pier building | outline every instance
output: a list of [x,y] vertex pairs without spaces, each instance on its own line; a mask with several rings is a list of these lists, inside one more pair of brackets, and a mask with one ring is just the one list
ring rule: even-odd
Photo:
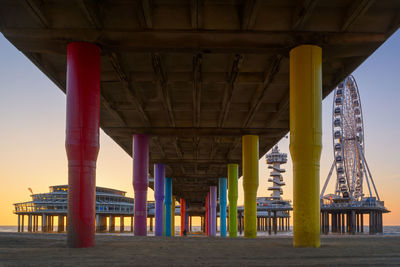
[[[5,0],[0,3],[0,32],[66,94],[66,149],[68,160],[70,196],[69,207],[67,243],[70,247],[94,247],[95,212],[95,175],[97,156],[99,152],[99,127],[133,158],[134,216],[134,232],[139,235],[146,235],[146,204],[149,171],[153,177],[153,170],[148,164],[164,164],[165,176],[172,179],[172,194],[183,203],[189,203],[188,209],[204,207],[212,226],[219,192],[215,191],[220,178],[228,178],[229,206],[236,207],[237,189],[229,186],[242,175],[245,202],[244,213],[244,233],[247,238],[256,238],[257,213],[258,165],[259,157],[268,151],[290,130],[290,150],[293,161],[294,198],[293,202],[294,246],[318,247],[320,243],[319,167],[322,129],[322,99],[363,62],[400,27],[400,2],[396,0],[368,1],[345,0],[341,1],[316,0],[292,1],[249,1],[227,0],[223,1],[179,0],[95,1]],[[229,218],[230,230],[236,229],[236,215]],[[181,205],[181,211],[184,216],[186,207]]]
[[[27,202],[15,203],[14,213],[18,215],[18,232],[23,232],[25,228],[25,221],[27,226],[26,230],[29,232],[54,232],[56,228],[58,233],[66,231],[67,201],[68,203],[68,185],[57,185],[49,187],[51,192],[45,193],[31,194],[32,200]],[[134,209],[134,199],[126,196],[126,192],[114,189],[100,187],[96,187],[96,199],[95,203],[96,219],[96,232],[116,232],[115,220],[118,218],[120,222],[120,231],[124,232],[124,224],[125,218],[130,218],[131,222],[131,232],[133,228],[132,222]],[[150,223],[150,231],[152,231],[152,223],[154,216],[154,201],[148,201],[147,206],[148,212],[147,212]],[[54,218],[57,218],[57,225],[54,224]]]

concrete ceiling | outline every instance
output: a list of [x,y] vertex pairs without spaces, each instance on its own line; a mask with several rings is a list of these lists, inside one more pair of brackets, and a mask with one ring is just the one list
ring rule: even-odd
[[400,26],[400,1],[396,0],[309,0],[299,1],[287,0],[271,1],[197,0],[187,1],[147,0],[139,1],[117,0],[81,0],[71,1],[49,0],[0,0],[0,29],[4,36],[23,53],[65,92],[67,43],[75,41],[96,42],[102,49],[101,86],[101,128],[130,155],[132,148],[132,133],[151,134],[150,163],[167,163],[167,176],[173,177],[173,191],[176,196],[201,203],[209,186],[217,184],[217,178],[226,176],[226,163],[241,163],[241,135],[256,134],[260,136],[260,157],[289,131],[289,50],[300,44],[314,44],[323,47],[323,91],[324,97],[383,43]]

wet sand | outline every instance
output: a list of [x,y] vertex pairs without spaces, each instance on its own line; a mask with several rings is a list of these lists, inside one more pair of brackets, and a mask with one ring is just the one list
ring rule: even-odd
[[330,236],[322,237],[322,245],[320,249],[304,248],[292,248],[292,237],[265,237],[254,239],[236,238],[238,239],[195,237],[175,237],[171,238],[100,235],[96,235],[96,247],[83,249],[72,249],[66,248],[65,234],[0,233],[0,266],[34,266],[38,265],[47,266],[108,266],[112,265],[133,266],[157,266],[161,265],[174,266],[191,266],[196,265],[219,266],[227,265],[231,266],[300,265],[373,265],[377,266],[390,265],[400,265],[400,236]]

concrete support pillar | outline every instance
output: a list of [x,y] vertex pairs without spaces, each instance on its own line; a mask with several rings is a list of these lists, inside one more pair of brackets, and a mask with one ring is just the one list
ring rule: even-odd
[[32,232],[32,216],[30,213],[28,216],[28,232]]
[[35,218],[35,232],[38,232],[39,218],[38,220],[39,216],[40,215],[36,215]]
[[189,216],[189,232],[192,232],[192,216]]
[[64,216],[62,215],[58,215],[58,232],[64,232],[65,228],[64,230]]
[[358,213],[356,213],[356,232],[359,233],[360,232],[359,221],[360,214]]
[[342,233],[345,233],[346,231],[346,226],[345,215],[346,214],[342,213]]
[[375,234],[374,227],[375,229],[374,219],[374,215],[375,215],[373,211],[371,211],[369,215],[369,234]]
[[155,236],[163,236],[163,213],[164,197],[165,187],[164,189],[165,175],[165,165],[163,164],[154,164],[154,187],[155,209]]
[[351,215],[350,220],[350,232],[353,236],[356,232],[356,213],[353,209],[350,214]]
[[150,224],[149,227],[149,231],[152,232],[153,230],[153,217],[149,217]]
[[110,215],[109,220],[109,232],[115,232],[115,217],[114,215]]
[[217,187],[215,186],[211,186],[210,189],[210,236],[215,237],[216,235],[216,216],[217,198]]
[[18,214],[18,221],[17,232],[21,232],[21,228],[20,225],[21,227],[20,223],[21,215]]
[[271,211],[268,211],[268,221],[267,219],[268,223],[268,232],[270,236],[272,233],[272,226],[271,215]]
[[99,147],[100,89],[100,48],[94,44],[79,42],[69,43],[67,50],[67,87],[66,91],[67,97],[66,148],[68,163],[68,220],[67,243],[69,247],[79,248],[80,247],[90,247],[94,246],[95,226],[95,188],[96,164]]
[[237,237],[237,211],[238,189],[238,164],[228,164],[228,187],[229,209],[229,236],[232,237]]
[[135,217],[131,216],[131,225],[130,223],[131,228],[131,232],[134,232],[134,218]]
[[171,224],[172,216],[171,212],[172,198],[172,178],[165,178],[165,235],[167,236],[171,236]]
[[290,148],[293,164],[293,176],[294,186],[293,194],[294,226],[293,243],[295,247],[320,247],[319,217],[320,209],[319,186],[319,165],[322,146],[322,48],[311,45],[302,45],[294,48],[290,52]]
[[185,221],[186,217],[186,206],[185,201],[182,197],[180,200],[180,210],[181,224],[181,228],[180,235],[183,236],[184,236],[185,227],[186,223]]
[[124,227],[125,229],[124,222],[124,216],[121,215],[120,218],[120,232],[124,232],[125,231]]
[[206,208],[205,217],[205,232],[208,237],[209,233],[209,193],[208,191],[205,203],[205,210]]
[[273,228],[274,234],[277,234],[277,215],[275,210],[273,213]]
[[31,215],[31,232],[34,232],[35,230],[35,215]]
[[242,229],[243,229],[242,225],[243,223],[242,219],[242,215],[240,212],[238,216],[239,216],[239,223],[238,224],[239,232],[240,236],[242,233]]
[[[187,233],[189,232],[188,221],[189,223],[188,217],[188,213],[189,212],[185,212],[185,217],[186,215],[185,220],[185,228]],[[188,204],[185,200],[186,209],[185,207],[186,211],[188,210]]]
[[175,236],[175,207],[176,197],[174,196],[172,196],[171,211],[171,236]]
[[227,232],[226,225],[226,218],[227,194],[227,179],[225,178],[219,178],[219,193],[220,201],[219,199],[220,207],[220,236],[222,237],[226,237],[226,230]]
[[244,201],[244,236],[248,238],[255,238],[257,235],[257,221],[257,205],[256,198],[259,180],[259,172],[258,168],[259,156],[259,137],[255,135],[246,135],[242,137],[242,159],[243,179]]
[[[47,218],[45,217],[47,217],[44,213],[42,216],[42,221],[41,228],[42,232],[47,232]],[[22,221],[22,226],[23,224],[23,219]]]
[[48,215],[47,218],[47,222],[48,220],[47,225],[47,232],[51,232],[53,231],[52,216],[53,215]]
[[97,214],[96,217],[96,232],[106,232],[107,230],[107,218],[108,217]]
[[364,214],[362,213],[359,215],[361,216],[360,219],[360,228],[362,229],[360,229],[363,234],[364,231],[364,221],[363,217],[364,219]]
[[148,177],[149,148],[149,137],[145,135],[139,134],[133,135],[133,183],[135,200],[134,205],[134,232],[135,236],[147,236],[147,199]]

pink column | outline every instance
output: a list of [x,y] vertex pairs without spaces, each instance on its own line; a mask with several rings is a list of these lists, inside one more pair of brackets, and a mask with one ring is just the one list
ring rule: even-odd
[[96,164],[99,147],[100,69],[100,48],[93,44],[80,42],[69,43],[67,50],[67,93],[66,132],[66,149],[68,161],[68,205],[67,242],[69,247],[77,248],[94,246],[95,224],[95,186]]
[[140,236],[147,236],[147,199],[148,177],[149,148],[149,138],[145,135],[138,134],[133,136],[133,176],[134,198],[134,234]]

